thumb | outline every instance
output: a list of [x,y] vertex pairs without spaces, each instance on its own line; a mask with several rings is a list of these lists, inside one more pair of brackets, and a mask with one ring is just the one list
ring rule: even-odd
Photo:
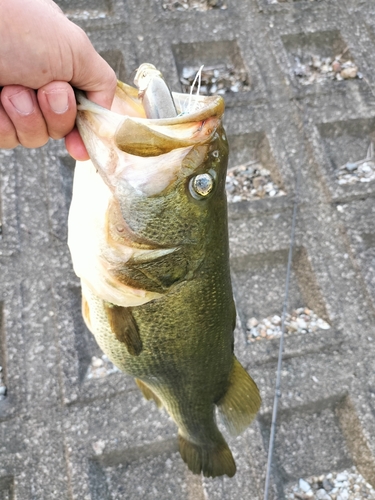
[[114,71],[108,64],[96,51],[85,33],[80,28],[78,32],[80,37],[79,44],[74,46],[81,49],[73,51],[73,75],[70,83],[74,86],[86,92],[88,99],[108,109],[110,109],[114,96],[117,83],[117,79]]

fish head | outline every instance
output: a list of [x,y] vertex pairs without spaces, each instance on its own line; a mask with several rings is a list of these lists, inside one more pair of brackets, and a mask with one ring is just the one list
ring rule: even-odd
[[[157,264],[161,260],[170,262],[176,268],[176,259],[172,259],[172,254],[177,255],[177,260],[183,262],[184,271],[166,269],[165,274],[172,277],[171,282],[193,276],[207,255],[213,256],[220,253],[219,247],[226,239],[226,210],[225,181],[228,153],[227,141],[221,121],[224,109],[224,103],[221,97],[191,96],[173,93],[178,116],[164,119],[148,119],[136,89],[119,81],[112,109],[107,110],[87,100],[82,94],[78,94],[77,126],[88,151],[92,165],[91,174],[97,184],[101,183],[106,200],[101,209],[96,206],[92,209],[101,210],[100,218],[101,222],[91,236],[100,242],[100,259],[109,261],[107,268],[118,277],[120,267],[153,260]],[[154,289],[160,292],[163,287],[154,285]],[[81,192],[81,205],[86,202]],[[170,284],[167,280],[164,284],[167,289]],[[91,191],[88,184],[86,190]]]

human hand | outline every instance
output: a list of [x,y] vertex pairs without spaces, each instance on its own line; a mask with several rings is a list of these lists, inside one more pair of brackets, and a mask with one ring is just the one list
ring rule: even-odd
[[76,25],[67,19],[58,6],[51,0],[5,0],[0,2],[0,88],[3,87],[0,96],[0,148],[13,148],[20,144],[29,148],[39,147],[45,144],[50,136],[55,139],[64,137],[68,151],[75,158],[81,160],[88,159],[88,155],[77,130],[74,126],[76,114],[76,103],[72,85],[85,91],[89,99],[107,108],[111,105],[116,86],[116,77],[113,71],[94,49],[86,34]]

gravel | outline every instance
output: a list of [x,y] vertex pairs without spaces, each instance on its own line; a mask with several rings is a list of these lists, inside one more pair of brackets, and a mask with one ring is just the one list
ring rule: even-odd
[[264,168],[260,162],[254,160],[242,165],[236,166],[229,169],[226,178],[226,189],[228,202],[234,203],[242,201],[247,201],[269,197],[274,197],[281,196],[286,194],[277,184],[273,182],[270,171]]
[[85,378],[88,379],[94,379],[103,378],[113,373],[120,371],[108,358],[105,354],[100,357],[92,357],[91,362],[87,370]]
[[[268,2],[266,3],[271,4],[288,3],[291,1],[289,0],[268,0]],[[319,1],[321,0],[305,0],[311,2]]]
[[72,9],[74,10],[69,10],[65,11],[66,15],[71,19],[83,20],[94,19],[102,19],[106,18],[108,13],[106,11],[98,10],[91,10]]
[[180,0],[178,1],[171,1],[163,2],[162,6],[164,10],[177,11],[193,10],[200,11],[205,11],[213,9],[219,9],[224,10],[228,8],[224,0]]
[[[244,68],[237,68],[233,65],[229,64],[216,64],[218,65],[203,66],[201,73],[201,77],[200,94],[207,95],[213,95],[217,94],[222,95],[231,92],[242,92],[250,90],[250,86],[247,74]],[[189,94],[196,76],[200,68],[197,66],[184,66],[180,76],[180,81],[182,85],[182,91]]]
[[362,79],[363,75],[359,71],[357,66],[351,60],[343,61],[341,60],[346,51],[346,49],[342,54],[334,58],[328,57],[322,57],[318,55],[311,55],[305,59],[308,59],[308,63],[303,63],[299,57],[294,57],[295,63],[293,69],[294,74],[298,80],[303,85],[310,85],[314,83],[321,83],[325,81],[334,80],[339,81],[351,79]]
[[3,374],[3,369],[1,365],[0,367],[0,401],[5,399],[7,390],[4,379]]
[[337,473],[329,473],[325,475],[317,476],[313,476],[307,479],[300,478],[297,485],[289,489],[286,493],[286,499],[305,500],[309,499],[326,500],[365,500],[363,499],[375,500],[375,490],[366,481],[356,468],[354,466],[349,470]]
[[[302,307],[293,311],[291,314],[287,313],[285,319],[285,335],[312,333],[321,330],[326,330],[330,329],[330,325],[316,314],[310,309],[306,307]],[[270,339],[279,338],[281,335],[281,315],[274,315],[260,320],[254,317],[253,317],[248,320],[246,325],[248,341],[253,342],[265,339]]]
[[336,174],[339,185],[358,183],[356,182],[372,182],[375,178],[375,163],[374,146],[372,140],[367,150],[367,154],[365,158],[356,162],[348,162],[340,167],[336,170]]

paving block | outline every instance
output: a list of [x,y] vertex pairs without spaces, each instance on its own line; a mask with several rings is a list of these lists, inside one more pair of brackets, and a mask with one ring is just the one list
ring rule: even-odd
[[[330,327],[293,332],[285,336],[279,409],[269,499],[286,499],[300,479],[355,469],[375,488],[375,338],[374,329],[375,303],[374,147],[375,135],[375,9],[371,2],[352,0],[229,0],[202,10],[180,7],[188,1],[146,0],[58,0],[58,4],[72,21],[81,26],[121,80],[131,84],[135,69],[145,61],[158,66],[174,91],[182,91],[191,72],[203,64],[226,84],[220,89],[226,102],[225,125],[230,147],[229,168],[257,165],[282,193],[272,196],[261,190],[261,196],[228,204],[231,271],[238,314],[235,349],[237,357],[257,382],[264,402],[255,422],[238,438],[227,437],[239,469],[233,478],[208,479],[190,474],[177,451],[176,426],[167,414],[143,399],[132,378],[119,372],[103,355],[81,319],[79,282],[74,274],[66,241],[74,166],[61,141],[53,141],[39,150],[0,151],[0,458],[0,500],[62,499],[93,500],[157,498],[190,500],[263,499],[279,341],[269,335],[254,340],[249,333],[249,322],[282,315],[294,203],[298,193],[298,209],[287,312],[308,308]],[[332,65],[335,58],[343,65],[349,62],[358,68],[352,78],[337,78]],[[212,81],[203,91],[215,92]]]

